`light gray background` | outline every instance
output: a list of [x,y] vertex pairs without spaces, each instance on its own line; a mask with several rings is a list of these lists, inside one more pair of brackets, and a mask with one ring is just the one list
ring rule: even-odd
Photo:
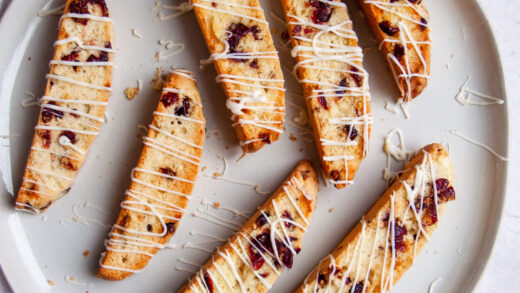
[[[517,163],[520,156],[520,116],[515,115],[520,109],[520,99],[515,98],[520,89],[520,15],[520,1],[492,0],[480,0],[483,7],[492,25],[502,58],[505,75],[507,89],[509,96],[509,105],[511,117],[511,128],[512,140],[511,151],[511,163],[507,202],[504,216],[494,253],[486,272],[476,292],[520,292],[520,279],[518,275],[520,271],[520,224],[520,197],[518,196],[520,188],[520,164]],[[0,271],[0,292],[12,292]],[[7,6],[10,0],[0,0],[0,17]]]

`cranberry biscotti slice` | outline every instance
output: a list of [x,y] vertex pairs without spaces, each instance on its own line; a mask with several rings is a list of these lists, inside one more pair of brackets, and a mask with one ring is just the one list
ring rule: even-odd
[[147,136],[144,140],[144,146],[137,167],[133,169],[131,176],[132,180],[123,200],[118,218],[109,235],[109,239],[105,242],[106,252],[101,255],[98,277],[110,280],[121,280],[144,268],[152,257],[174,234],[187,205],[198,174],[205,134],[205,120],[203,115],[201,101],[195,80],[189,72],[182,70],[177,70],[170,73],[165,83],[161,97]]
[[273,194],[228,242],[219,247],[212,257],[190,281],[178,292],[267,292],[283,271],[283,267],[290,269],[293,264],[293,257],[300,252],[303,237],[309,224],[314,209],[318,188],[317,174],[313,166],[309,161],[302,160],[278,189]]
[[44,211],[56,200],[69,191],[79,170],[86,158],[89,148],[98,134],[104,119],[105,110],[111,89],[113,51],[112,46],[113,33],[112,24],[105,1],[67,0],[64,14],[60,19],[58,39],[55,43],[54,59],[50,62],[50,72],[47,76],[47,83],[44,95],[41,99],[41,108],[22,183],[16,199],[16,209],[36,213]]
[[358,0],[364,12],[382,52],[386,57],[387,66],[394,79],[394,81],[400,92],[402,101],[408,102],[420,95],[427,85],[430,73],[431,53],[431,44],[429,22],[429,15],[422,0]]
[[231,111],[233,123],[244,154],[258,151],[266,144],[270,144],[278,139],[282,131],[285,112],[285,103],[284,82],[277,51],[274,46],[267,22],[258,0],[230,0],[226,1],[192,0],[193,8],[211,55],[208,61],[213,61],[215,67],[218,74],[217,80],[221,85],[227,96],[226,106]]
[[340,1],[302,0],[281,0],[293,46],[292,54],[297,60],[294,69],[303,88],[304,95],[324,176],[339,189],[352,183],[356,172],[367,153],[369,145],[370,128],[372,121],[370,114],[370,96],[368,90],[368,75],[362,66],[363,55],[349,17],[346,5]]
[[451,185],[454,175],[448,152],[441,144],[431,144],[421,149],[418,153],[406,166],[400,175],[357,225],[328,257],[324,258],[308,276],[296,292],[388,292],[392,287],[413,263],[416,255],[430,238],[437,225],[438,219],[446,207],[447,202],[455,199],[455,191]]

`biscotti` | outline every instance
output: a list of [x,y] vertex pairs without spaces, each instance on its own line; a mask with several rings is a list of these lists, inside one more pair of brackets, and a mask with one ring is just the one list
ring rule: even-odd
[[430,73],[431,53],[431,44],[429,23],[430,18],[422,0],[358,0],[361,6],[382,52],[386,59],[387,66],[394,79],[394,81],[400,92],[400,100],[408,102],[420,95],[427,85]]
[[244,154],[258,151],[265,145],[276,141],[282,132],[285,107],[284,81],[278,56],[262,9],[259,4],[258,0],[232,0],[226,1],[192,0],[193,8],[211,55],[208,61],[213,61],[215,67],[218,74],[217,80],[221,85],[227,97],[226,105],[232,115],[231,119]]
[[363,53],[360,48],[348,14],[346,5],[340,1],[298,0],[281,0],[293,48],[292,53],[297,61],[294,69],[302,86],[315,141],[321,161],[322,170],[326,179],[338,188],[342,188],[352,183],[356,172],[367,153],[369,145],[370,127],[372,120],[370,113],[370,96],[368,90],[368,75],[362,65]]
[[205,134],[205,119],[203,115],[201,101],[195,80],[191,74],[184,70],[175,70],[169,74],[147,135],[144,139],[144,146],[137,167],[133,169],[131,184],[125,195],[118,218],[109,235],[109,240],[105,241],[106,251],[101,257],[98,277],[110,280],[121,280],[144,268],[151,258],[174,234],[187,205],[198,174]]
[[331,254],[323,259],[308,276],[296,292],[388,292],[411,265],[424,244],[429,240],[448,201],[455,199],[455,191],[451,185],[454,178],[452,166],[447,150],[441,144],[431,144],[421,149],[400,174],[394,182],[357,225]]
[[105,1],[68,0],[65,7],[65,12],[60,20],[58,39],[55,43],[55,51],[51,62],[44,96],[41,99],[41,108],[22,183],[16,199],[16,209],[36,213],[40,213],[49,207],[52,203],[70,190],[77,175],[86,158],[89,149],[100,129],[111,90],[113,57],[112,42],[113,37],[112,24]]
[[305,160],[300,162],[294,170],[274,193],[228,242],[219,247],[212,257],[190,281],[178,292],[267,292],[283,271],[283,267],[291,268],[293,264],[293,257],[300,252],[303,237],[311,219],[318,190],[318,183],[316,171],[310,162]]

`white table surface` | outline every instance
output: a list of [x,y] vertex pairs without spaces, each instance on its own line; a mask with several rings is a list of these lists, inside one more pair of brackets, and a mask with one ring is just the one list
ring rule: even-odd
[[[520,165],[518,161],[520,155],[520,116],[515,115],[520,109],[520,99],[516,99],[516,94],[520,92],[520,18],[518,14],[520,10],[520,1],[492,0],[480,0],[492,25],[502,58],[508,94],[511,119],[510,124],[512,137],[510,171],[508,195],[505,212],[495,250],[492,258],[476,292],[520,292],[520,279],[518,275],[520,271],[520,227],[520,210],[516,210],[520,205],[520,198],[518,190],[520,190]],[[0,292],[12,292],[0,271]],[[10,1],[0,0],[0,17]]]

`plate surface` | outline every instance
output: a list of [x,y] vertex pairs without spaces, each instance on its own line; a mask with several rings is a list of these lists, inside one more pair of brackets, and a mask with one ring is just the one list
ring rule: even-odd
[[[196,243],[207,239],[189,233],[195,231],[227,238],[233,231],[191,215],[198,209],[206,209],[208,200],[242,211],[252,211],[265,200],[252,187],[213,179],[212,174],[223,170],[225,160],[228,168],[224,177],[259,185],[262,191],[273,191],[301,158],[309,158],[318,163],[314,145],[305,140],[293,123],[288,123],[280,141],[236,162],[241,153],[231,127],[223,93],[214,81],[216,74],[210,65],[202,71],[198,60],[208,57],[208,53],[192,12],[172,20],[154,21],[157,11],[151,11],[152,1],[134,0],[130,9],[126,0],[107,0],[115,26],[117,56],[113,82],[113,93],[108,108],[109,117],[70,193],[52,206],[45,214],[37,216],[13,212],[13,197],[6,192],[19,187],[38,112],[37,108],[22,108],[19,103],[28,97],[26,91],[42,96],[59,16],[38,17],[37,13],[46,4],[39,0],[12,1],[0,24],[0,83],[0,166],[5,185],[1,187],[0,206],[0,264],[13,289],[18,292],[173,292],[179,289],[192,274],[181,269],[195,269],[182,261],[203,265],[210,254],[183,246],[187,242]],[[449,133],[453,129],[489,146],[504,155],[508,155],[508,105],[482,107],[462,106],[453,99],[468,76],[473,76],[468,87],[493,96],[506,97],[499,57],[489,25],[476,2],[469,0],[459,1],[438,0],[426,2],[432,18],[433,40],[432,78],[427,90],[409,106],[411,118],[407,120],[384,109],[386,102],[393,103],[397,93],[375,43],[355,1],[347,2],[361,44],[365,49],[365,66],[369,73],[374,121],[371,148],[356,177],[355,184],[339,191],[331,186],[321,186],[316,210],[301,253],[296,259],[292,270],[284,273],[270,292],[292,292],[312,268],[337,245],[386,188],[381,174],[387,160],[382,148],[384,136],[393,128],[403,129],[407,148],[415,149],[432,142],[445,142],[449,144],[456,177],[457,200],[449,204],[439,227],[416,260],[414,265],[395,286],[393,292],[426,292],[434,279],[443,278],[434,288],[440,292],[469,292],[475,287],[492,250],[502,212],[507,176],[507,165],[485,151]],[[82,217],[110,225],[117,215],[120,200],[130,181],[130,172],[136,163],[142,146],[137,125],[149,123],[159,95],[149,84],[157,67],[173,66],[189,68],[197,74],[207,120],[207,137],[203,158],[204,169],[199,177],[188,211],[171,243],[178,248],[160,251],[143,271],[121,282],[109,282],[97,279],[94,275],[107,231],[102,225],[73,221],[74,209]],[[284,26],[269,11],[282,16],[279,1],[262,1],[285,68],[292,68],[293,61],[280,36]],[[160,62],[154,61],[155,53],[167,50],[157,42],[162,39],[184,44],[185,50]],[[302,106],[301,89],[289,72],[285,70],[287,100]],[[122,93],[127,86],[135,86],[138,79],[143,80],[143,91],[131,102]],[[210,212],[239,223],[246,220],[225,210],[208,208]],[[287,105],[287,123],[300,113],[297,108]],[[143,36],[139,39],[131,35],[133,27]],[[204,245],[211,251],[218,245],[214,243]],[[54,1],[50,6],[59,6],[63,1]],[[76,284],[65,280],[74,276]],[[297,141],[289,139],[292,132]]]

